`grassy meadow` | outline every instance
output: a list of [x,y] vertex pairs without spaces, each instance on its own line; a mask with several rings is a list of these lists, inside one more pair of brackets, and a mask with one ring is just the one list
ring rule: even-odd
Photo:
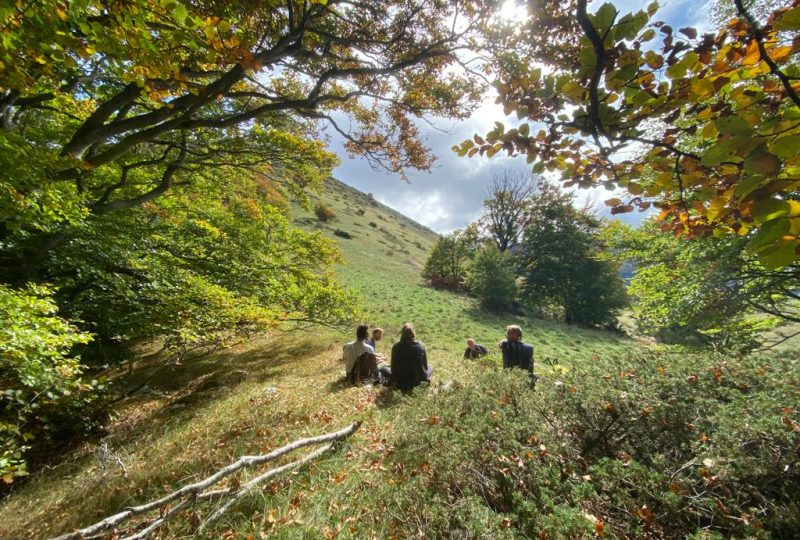
[[[263,453],[300,437],[334,431],[357,419],[364,422],[359,432],[305,468],[273,480],[215,524],[203,538],[501,538],[672,537],[668,526],[681,511],[712,534],[719,521],[716,499],[736,521],[740,537],[764,537],[765,515],[735,513],[720,491],[727,481],[743,485],[731,457],[712,445],[720,428],[750,418],[747,427],[726,436],[733,450],[761,460],[798,442],[792,423],[797,420],[798,373],[796,360],[735,362],[724,359],[676,355],[613,333],[571,327],[513,314],[484,313],[471,298],[426,288],[419,275],[435,234],[351,188],[332,180],[321,199],[335,209],[337,218],[322,225],[310,211],[295,209],[296,222],[338,240],[345,262],[338,270],[339,280],[358,293],[365,321],[387,330],[378,352],[388,352],[403,322],[413,322],[435,368],[433,384],[407,395],[371,387],[351,387],[342,383],[341,345],[355,330],[320,329],[264,335],[222,351],[164,368],[157,357],[143,355],[129,384],[147,380],[145,390],[121,402],[104,438],[89,441],[38,473],[0,504],[0,538],[45,538],[85,526],[127,506],[153,499],[201,478],[245,454]],[[533,393],[520,373],[501,373],[496,345],[508,323],[520,323],[536,351],[537,370],[543,378]],[[195,538],[189,509],[152,536],[156,538]],[[470,364],[461,359],[466,337],[472,336],[494,351],[488,359]],[[798,456],[782,453],[764,474],[780,474],[782,466]],[[793,523],[787,518],[772,530],[791,530]],[[213,507],[213,503],[196,509],[202,519]],[[710,464],[727,463],[723,471]],[[242,481],[256,474],[247,470]]]

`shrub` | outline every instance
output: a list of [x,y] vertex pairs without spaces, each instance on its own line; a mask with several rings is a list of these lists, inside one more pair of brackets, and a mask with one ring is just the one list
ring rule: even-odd
[[466,282],[468,290],[479,300],[483,306],[492,309],[509,309],[513,304],[517,289],[516,278],[513,261],[507,252],[501,252],[493,243],[479,250],[468,272]]
[[333,233],[333,234],[342,238],[348,239],[352,239],[352,235],[348,232],[337,228]]
[[80,331],[69,322],[57,316],[57,309],[52,297],[53,292],[45,287],[32,285],[22,290],[16,290],[0,285],[0,374],[0,475],[5,484],[13,482],[15,477],[26,475],[29,455],[42,453],[58,441],[59,435],[69,437],[65,431],[78,432],[91,426],[91,409],[88,405],[94,396],[94,388],[81,380],[82,367],[79,357],[72,352],[76,345],[89,343],[91,335]]
[[378,227],[377,223],[371,221],[370,223],[369,221],[369,226],[374,227],[372,228],[376,228]]
[[320,201],[316,204],[314,208],[314,212],[320,222],[327,222],[332,220],[336,217],[336,213],[334,209],[330,206]]
[[[581,369],[560,370],[562,380],[548,378],[556,372],[539,369],[545,377],[531,390],[526,373],[515,371],[490,371],[478,364],[464,367],[481,381],[464,389],[426,396],[423,429],[418,414],[397,419],[393,487],[407,529],[396,531],[399,537],[413,537],[417,523],[425,523],[428,537],[450,537],[450,531],[468,531],[484,522],[489,529],[485,537],[571,538],[601,536],[637,538],[684,538],[702,534],[720,537],[790,538],[800,526],[800,513],[796,497],[800,476],[794,466],[800,458],[800,415],[794,405],[800,385],[798,358],[772,357],[729,359],[691,355],[668,356],[650,352],[622,359],[594,358]],[[434,514],[430,507],[443,500],[452,511]]]

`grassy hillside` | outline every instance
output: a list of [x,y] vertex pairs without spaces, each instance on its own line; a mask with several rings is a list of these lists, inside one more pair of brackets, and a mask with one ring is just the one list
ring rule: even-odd
[[[342,282],[358,292],[368,321],[388,330],[379,350],[388,351],[402,322],[413,321],[427,346],[437,383],[408,397],[381,388],[351,387],[342,383],[341,345],[352,334],[328,329],[263,336],[221,352],[162,369],[157,357],[142,358],[130,384],[150,378],[145,391],[121,403],[104,439],[86,444],[35,477],[0,505],[0,538],[41,538],[69,531],[133,504],[149,500],[206,475],[244,454],[262,453],[302,436],[332,431],[358,419],[365,423],[356,435],[303,470],[276,479],[231,512],[206,535],[210,538],[341,538],[437,537],[450,530],[456,538],[496,538],[537,533],[553,539],[568,530],[575,537],[613,533],[591,514],[603,515],[600,495],[593,495],[588,464],[567,457],[574,437],[615,436],[600,449],[616,455],[611,445],[633,444],[640,440],[634,427],[604,428],[611,401],[639,424],[641,406],[654,418],[664,406],[665,416],[687,424],[683,415],[699,415],[711,405],[701,399],[676,417],[669,400],[676,391],[666,374],[674,374],[675,380],[714,385],[719,373],[688,362],[680,366],[635,342],[613,334],[481,311],[472,299],[427,288],[418,276],[435,234],[337,181],[331,181],[322,199],[335,209],[338,219],[321,225],[311,212],[298,210],[295,219],[306,229],[319,229],[339,242],[345,261],[338,273]],[[544,378],[535,394],[524,389],[524,378],[499,372],[497,353],[479,364],[461,361],[465,338],[471,336],[493,348],[511,322],[520,323],[536,349],[537,369]],[[189,511],[160,532],[162,538],[193,537]],[[550,501],[547,511],[502,498],[510,492],[528,493],[522,499]],[[758,377],[786,377],[787,366],[766,364]],[[606,394],[584,394],[583,383],[597,380]],[[635,516],[650,535],[659,536],[654,524]],[[668,427],[654,425],[654,432],[675,440]],[[333,234],[336,228],[353,236],[348,240]],[[581,498],[557,486],[583,490]],[[589,427],[570,430],[573,420]],[[561,410],[574,412],[553,422]],[[636,449],[626,448],[624,455],[636,455]],[[714,392],[698,387],[699,396]]]
[[[367,322],[385,328],[389,333],[385,349],[395,340],[400,326],[406,322],[413,322],[417,332],[437,360],[455,368],[451,361],[460,357],[467,337],[473,337],[491,347],[504,337],[505,325],[519,322],[525,331],[525,340],[535,344],[538,358],[567,364],[584,360],[598,353],[618,353],[636,345],[628,339],[602,331],[585,330],[509,314],[493,314],[481,309],[475,301],[462,295],[436,290],[426,286],[420,275],[429,250],[436,240],[437,234],[383,205],[372,198],[336,180],[329,180],[326,194],[319,199],[335,209],[338,218],[329,223],[320,223],[310,211],[296,210],[297,221],[307,229],[323,231],[338,241],[346,262],[339,269],[338,276],[346,286],[359,293]],[[336,230],[343,231],[353,237],[346,239],[333,235]]]

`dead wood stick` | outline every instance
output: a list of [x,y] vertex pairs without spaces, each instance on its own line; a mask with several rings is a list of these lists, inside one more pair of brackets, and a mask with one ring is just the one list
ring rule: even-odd
[[222,506],[215,511],[204,521],[198,530],[201,532],[210,524],[218,519],[247,494],[260,484],[272,477],[280,474],[284,472],[301,466],[321,455],[332,447],[332,443],[320,448],[310,453],[301,459],[270,470],[261,475],[254,478],[241,486],[239,490]]
[[308,446],[336,441],[347,438],[359,429],[362,422],[358,421],[339,431],[318,436],[300,439],[264,455],[244,456],[201,481],[187,485],[157,500],[142,505],[130,507],[120,512],[82,529],[56,537],[51,540],[81,540],[95,535],[100,532],[115,528],[121,523],[136,515],[157,509],[168,503],[187,495],[199,493],[224,478],[245,467],[263,464],[277,459],[295,450]]

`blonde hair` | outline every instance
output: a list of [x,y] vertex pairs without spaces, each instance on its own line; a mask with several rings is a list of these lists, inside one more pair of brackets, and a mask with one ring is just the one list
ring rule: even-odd
[[374,337],[376,333],[378,333],[382,335],[384,332],[384,330],[380,328],[377,327],[372,330],[372,334]]
[[405,323],[402,327],[400,333],[401,334],[400,339],[401,341],[410,342],[415,341],[416,337],[412,323]]
[[521,339],[523,334],[520,326],[515,324],[511,324],[513,325],[508,325],[506,329],[506,332],[512,331],[515,332]]

